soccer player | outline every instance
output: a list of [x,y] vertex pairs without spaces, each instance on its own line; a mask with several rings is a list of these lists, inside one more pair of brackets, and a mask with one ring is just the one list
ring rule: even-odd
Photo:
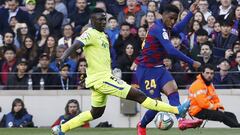
[[[147,35],[143,43],[143,47],[142,52],[139,57],[135,60],[135,64],[137,65],[136,74],[140,88],[147,96],[152,98],[161,100],[161,92],[165,94],[168,98],[169,102],[172,106],[179,106],[180,104],[179,95],[177,85],[174,79],[171,75],[169,71],[164,67],[163,63],[163,59],[169,55],[179,59],[191,65],[195,68],[198,68],[202,65],[198,62],[193,60],[185,55],[181,52],[175,49],[169,39],[169,33],[178,34],[184,29],[184,25],[186,25],[193,15],[193,12],[196,11],[198,1],[191,5],[190,10],[192,10],[188,14],[182,21],[175,25],[178,16],[179,10],[176,6],[172,5],[168,5],[164,8],[162,16],[162,20],[156,20],[154,24],[150,27]],[[147,124],[151,122],[154,118],[158,112],[153,110],[148,110],[142,119],[138,124],[138,135],[146,135],[146,128]],[[202,124],[202,120],[190,120],[184,119],[178,115],[176,115],[179,123],[179,129],[184,130],[188,128],[194,128]]]
[[66,50],[62,57],[62,61],[63,60],[68,57],[71,53],[75,51],[81,47],[83,47],[83,51],[87,61],[87,70],[86,87],[90,88],[92,92],[91,99],[91,105],[92,107],[90,111],[86,111],[81,113],[72,119],[65,123],[60,126],[54,127],[52,129],[52,133],[56,135],[64,135],[68,131],[75,128],[80,126],[87,122],[97,118],[101,117],[104,112],[106,105],[108,95],[116,96],[122,98],[135,101],[141,104],[143,107],[157,111],[163,111],[173,113],[182,116],[187,112],[189,105],[189,101],[188,101],[177,107],[175,106],[171,106],[158,100],[155,100],[148,97],[142,92],[140,90],[133,88],[120,79],[114,77],[111,72],[111,68],[110,49],[109,42],[105,33],[104,34],[104,30],[106,23],[106,13],[101,9],[96,8],[92,11],[91,18],[91,22],[92,28],[88,28],[82,35],[75,40],[73,44],[70,48]]

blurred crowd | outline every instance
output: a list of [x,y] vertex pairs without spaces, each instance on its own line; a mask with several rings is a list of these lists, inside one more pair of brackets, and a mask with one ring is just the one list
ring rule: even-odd
[[[91,10],[96,7],[101,8],[107,13],[107,26],[105,31],[108,36],[113,49],[112,56],[112,67],[120,69],[122,73],[122,79],[126,81],[130,84],[136,84],[136,79],[130,67],[135,59],[140,53],[142,44],[149,29],[156,19],[161,19],[161,13],[165,5],[172,4],[179,8],[180,11],[178,19],[178,23],[191,13],[188,9],[195,0],[0,0],[0,80],[1,89],[6,90],[18,89],[45,90],[51,89],[68,90],[73,89],[77,90],[85,88],[84,82],[86,77],[86,69],[87,63],[84,58],[84,54],[78,50],[67,59],[63,65],[58,64],[65,50],[71,46],[75,38],[81,34],[91,23],[89,21]],[[185,25],[184,31],[177,35],[169,33],[171,42],[175,48],[181,51],[195,60],[199,61],[202,65],[211,64],[216,68],[216,72],[213,82],[217,88],[240,88],[240,44],[239,36],[240,4],[240,0],[200,0],[199,5],[199,10],[195,12],[189,23]],[[164,64],[167,69],[172,72],[179,86],[185,86],[190,84],[195,78],[197,70],[195,70],[186,63],[167,56],[164,60]]]

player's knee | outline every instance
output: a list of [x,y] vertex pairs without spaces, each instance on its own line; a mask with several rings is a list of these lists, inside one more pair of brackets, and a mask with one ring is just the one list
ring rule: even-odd
[[146,95],[140,90],[133,88],[132,88],[129,93],[127,97],[127,99],[135,101],[141,104],[146,98]]
[[92,108],[90,112],[91,112],[93,119],[95,119],[99,118],[103,115],[105,108],[106,107],[102,108]]

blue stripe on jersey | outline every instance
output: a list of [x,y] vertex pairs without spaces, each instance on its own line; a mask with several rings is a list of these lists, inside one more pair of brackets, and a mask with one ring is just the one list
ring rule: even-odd
[[117,86],[108,82],[102,82],[104,83],[111,86],[120,90],[123,90],[125,88],[119,87]]

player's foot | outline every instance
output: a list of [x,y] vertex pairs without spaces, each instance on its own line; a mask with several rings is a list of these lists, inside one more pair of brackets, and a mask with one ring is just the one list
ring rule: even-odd
[[140,126],[141,124],[141,123],[140,121],[137,125],[137,135],[146,135],[146,128],[144,128]]
[[179,119],[179,123],[178,126],[180,130],[184,130],[190,128],[195,128],[200,127],[203,122],[203,120],[199,119],[192,119],[194,120],[190,119],[181,119],[180,121]]
[[52,135],[65,135],[62,131],[61,133],[61,129],[60,125],[56,125],[58,126],[55,126],[51,129],[52,133]]
[[183,103],[183,104],[178,106],[177,109],[178,107],[179,114],[178,115],[183,118],[185,117],[188,110],[190,106],[190,102],[188,99],[187,101]]

